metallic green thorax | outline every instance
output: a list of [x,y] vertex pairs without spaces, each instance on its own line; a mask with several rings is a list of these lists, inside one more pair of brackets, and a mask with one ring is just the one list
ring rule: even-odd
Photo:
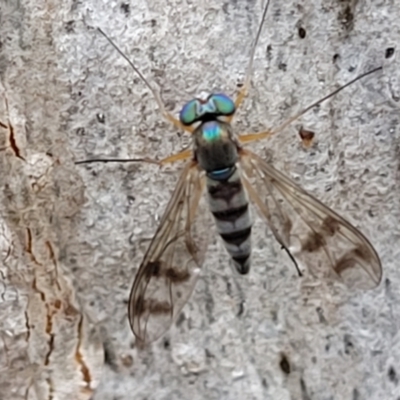
[[221,125],[216,122],[212,121],[209,122],[204,124],[203,127],[202,134],[205,141],[210,142],[214,142],[221,139],[222,138],[223,130],[221,129]]

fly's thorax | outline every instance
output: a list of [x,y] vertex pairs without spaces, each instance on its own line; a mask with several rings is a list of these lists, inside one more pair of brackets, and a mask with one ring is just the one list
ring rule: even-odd
[[197,160],[200,165],[206,172],[210,172],[222,170],[233,167],[236,163],[238,159],[238,146],[234,138],[231,126],[225,122],[217,120],[212,120],[200,124],[193,133],[194,146],[194,150]]

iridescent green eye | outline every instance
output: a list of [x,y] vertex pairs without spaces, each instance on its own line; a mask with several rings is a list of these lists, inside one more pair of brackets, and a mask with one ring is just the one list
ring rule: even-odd
[[190,125],[198,121],[202,121],[215,119],[219,116],[231,116],[235,111],[235,104],[229,97],[223,94],[211,94],[206,100],[196,99],[189,101],[182,109],[179,116],[181,122],[185,125]]
[[198,118],[199,117],[198,112],[198,106],[199,100],[195,99],[194,99],[185,104],[181,111],[180,110],[179,118],[183,125],[190,125],[194,123]]
[[235,111],[235,104],[230,97],[229,97],[224,94],[212,94],[209,98],[209,103],[210,101],[214,102],[216,110],[216,115],[227,116],[232,115]]

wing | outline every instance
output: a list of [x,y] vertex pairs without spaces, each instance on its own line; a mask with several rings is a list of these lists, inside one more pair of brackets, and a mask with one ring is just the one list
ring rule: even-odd
[[130,296],[128,311],[131,327],[136,337],[143,342],[150,342],[159,338],[171,325],[190,296],[198,277],[205,256],[207,232],[201,218],[196,219],[196,213],[205,185],[205,180],[195,162],[190,162],[183,171],[158,228],[135,278]]
[[275,237],[290,256],[299,262],[302,267],[307,266],[312,273],[320,277],[325,277],[333,274],[341,278],[350,288],[371,288],[377,286],[381,280],[382,272],[381,262],[375,250],[365,236],[348,222],[297,185],[284,175],[253,153],[247,150],[241,150],[241,165],[245,173],[243,179],[250,198],[270,227]]

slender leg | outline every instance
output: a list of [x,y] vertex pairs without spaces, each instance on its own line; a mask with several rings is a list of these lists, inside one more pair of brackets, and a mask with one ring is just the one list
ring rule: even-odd
[[239,141],[239,142],[244,144],[247,143],[263,139],[270,137],[275,132],[271,131],[263,131],[265,132],[246,134],[238,137]]
[[193,153],[191,149],[187,149],[176,154],[174,154],[163,159],[159,161],[160,166],[167,164],[172,163],[179,161],[186,160],[190,157],[191,157]]
[[141,162],[155,164],[160,166],[182,160],[188,159],[192,154],[192,150],[188,149],[167,157],[161,160],[152,159],[147,157],[141,158],[117,159],[92,159],[76,161],[75,162],[76,165],[82,164],[86,164],[98,162],[108,163],[113,162],[121,163],[134,162]]
[[194,128],[190,126],[186,126],[181,123],[178,119],[173,116],[173,115],[166,111],[160,99],[160,103],[157,101],[159,107],[162,111],[164,117],[169,121],[177,128],[187,132],[192,133],[194,130]]
[[[247,76],[245,82],[243,85],[240,89],[237,95],[235,102],[235,109],[237,110],[240,106],[247,95],[250,84],[250,79],[247,79]],[[230,124],[234,116],[234,114],[228,117],[227,118],[227,122]]]

